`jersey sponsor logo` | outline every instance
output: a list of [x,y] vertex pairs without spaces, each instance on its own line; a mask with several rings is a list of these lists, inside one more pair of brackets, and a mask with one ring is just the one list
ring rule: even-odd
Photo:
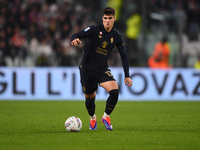
[[91,27],[88,27],[85,29],[84,30],[86,33],[90,28]]
[[103,43],[101,44],[102,48],[106,48],[108,46],[108,42],[107,41],[103,41],[105,42],[101,42]]
[[99,46],[96,51],[98,53],[105,55],[107,55],[108,51],[108,50],[100,48]]

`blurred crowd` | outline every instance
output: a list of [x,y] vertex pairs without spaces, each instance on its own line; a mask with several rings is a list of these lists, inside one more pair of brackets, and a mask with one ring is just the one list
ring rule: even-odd
[[76,65],[79,59],[82,52],[82,48],[83,44],[77,48],[70,46],[70,35],[83,29],[89,25],[93,24],[92,11],[98,10],[98,2],[93,2],[87,3],[87,1],[75,0],[0,0],[0,51],[1,65],[12,66],[69,66]]
[[[115,26],[122,34],[127,45],[130,50],[134,49],[136,50],[132,52],[137,54],[139,50],[137,46],[137,40],[142,28],[142,13],[141,15],[142,4],[140,0],[104,0],[100,1],[88,0],[0,0],[0,65],[3,66],[74,66],[79,65],[83,52],[84,42],[77,47],[70,46],[70,36],[92,24],[101,23],[101,16],[103,8],[109,5],[114,7],[117,4],[122,7],[116,8],[116,12],[119,18],[116,22]],[[146,14],[147,18],[147,28],[151,29],[151,25],[156,24],[156,20],[150,16],[151,12],[162,13],[167,18],[167,22],[170,26],[172,32],[176,32],[179,28],[176,16],[181,16],[184,21],[184,31],[188,36],[191,41],[199,39],[200,16],[200,2],[197,0],[147,0],[148,2]],[[116,53],[113,53],[110,60],[111,65],[115,66],[119,65]],[[130,55],[131,66],[135,65],[139,66],[137,60],[134,60],[137,56]],[[130,35],[128,31],[133,31],[135,35]],[[130,46],[132,42],[134,45]],[[138,15],[134,17],[133,15]]]
[[155,15],[154,18],[151,14],[151,12],[155,12],[160,13],[163,15],[164,15],[166,23],[169,24],[170,30],[175,31],[173,32],[178,32],[179,27],[180,29],[180,24],[178,24],[178,21],[182,21],[184,30],[187,34],[189,36],[190,40],[195,40],[196,37],[190,37],[193,31],[190,31],[193,29],[197,31],[197,27],[199,31],[200,23],[200,17],[199,19],[200,11],[200,1],[198,0],[150,0],[150,7],[148,7],[149,15],[150,13],[149,18],[152,22],[152,20],[157,20],[162,19],[157,16],[157,19],[155,19],[156,17]]
[[[152,7],[148,7],[149,16],[149,20],[150,30],[152,26],[157,28],[154,28],[154,36],[157,32],[158,27],[154,25],[161,21],[163,33],[163,37],[160,38],[158,42],[162,40],[162,38],[166,37],[170,37],[173,33],[176,37],[176,39],[172,38],[168,38],[169,49],[170,51],[168,57],[168,58],[172,61],[167,64],[168,66],[181,67],[193,67],[195,63],[195,61],[198,61],[198,56],[200,56],[200,41],[199,37],[200,33],[200,1],[198,0],[150,0],[150,6]],[[162,15],[157,15],[151,12],[157,12],[155,13],[160,14]],[[157,43],[155,44],[154,53],[156,48]],[[175,44],[170,46],[170,42]],[[167,27],[168,29],[165,28]],[[174,45],[179,45],[177,46]]]

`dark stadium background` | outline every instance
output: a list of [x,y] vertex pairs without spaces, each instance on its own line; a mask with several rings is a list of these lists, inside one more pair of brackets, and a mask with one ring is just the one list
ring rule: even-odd
[[[167,36],[171,49],[170,63],[175,67],[193,67],[198,58],[200,51],[199,33],[200,13],[200,1],[196,0],[103,0],[99,1],[87,0],[0,0],[0,62],[1,66],[18,66],[22,67],[29,66],[76,66],[79,64],[83,51],[81,50],[84,45],[84,43],[76,48],[70,46],[69,39],[72,34],[93,24],[101,23],[102,9],[109,5],[115,8],[118,16],[114,27],[121,32],[125,41],[126,21],[127,19],[133,11],[137,11],[142,16],[142,21],[140,33],[138,39],[137,37],[138,43],[137,63],[131,63],[131,66],[142,67],[147,67],[147,62],[148,58],[152,53],[155,43],[159,41],[163,36]],[[109,62],[111,66],[120,66],[121,62],[118,59],[118,54],[114,51]]]

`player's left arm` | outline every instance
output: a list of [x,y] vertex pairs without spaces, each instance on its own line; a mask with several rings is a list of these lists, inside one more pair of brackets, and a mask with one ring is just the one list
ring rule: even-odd
[[129,87],[132,86],[132,81],[129,76],[129,61],[125,46],[121,37],[120,38],[120,39],[116,46],[117,46],[118,49],[120,54],[123,68],[124,69],[125,77],[124,81],[125,85]]
[[124,80],[125,85],[129,87],[132,86],[132,79],[131,81],[130,77],[126,77]]

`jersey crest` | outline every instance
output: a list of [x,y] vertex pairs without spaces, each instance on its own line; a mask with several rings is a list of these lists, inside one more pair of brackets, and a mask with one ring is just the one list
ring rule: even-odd
[[103,47],[101,48],[105,48],[109,45],[108,44],[105,40],[104,42],[102,42],[101,46]]

